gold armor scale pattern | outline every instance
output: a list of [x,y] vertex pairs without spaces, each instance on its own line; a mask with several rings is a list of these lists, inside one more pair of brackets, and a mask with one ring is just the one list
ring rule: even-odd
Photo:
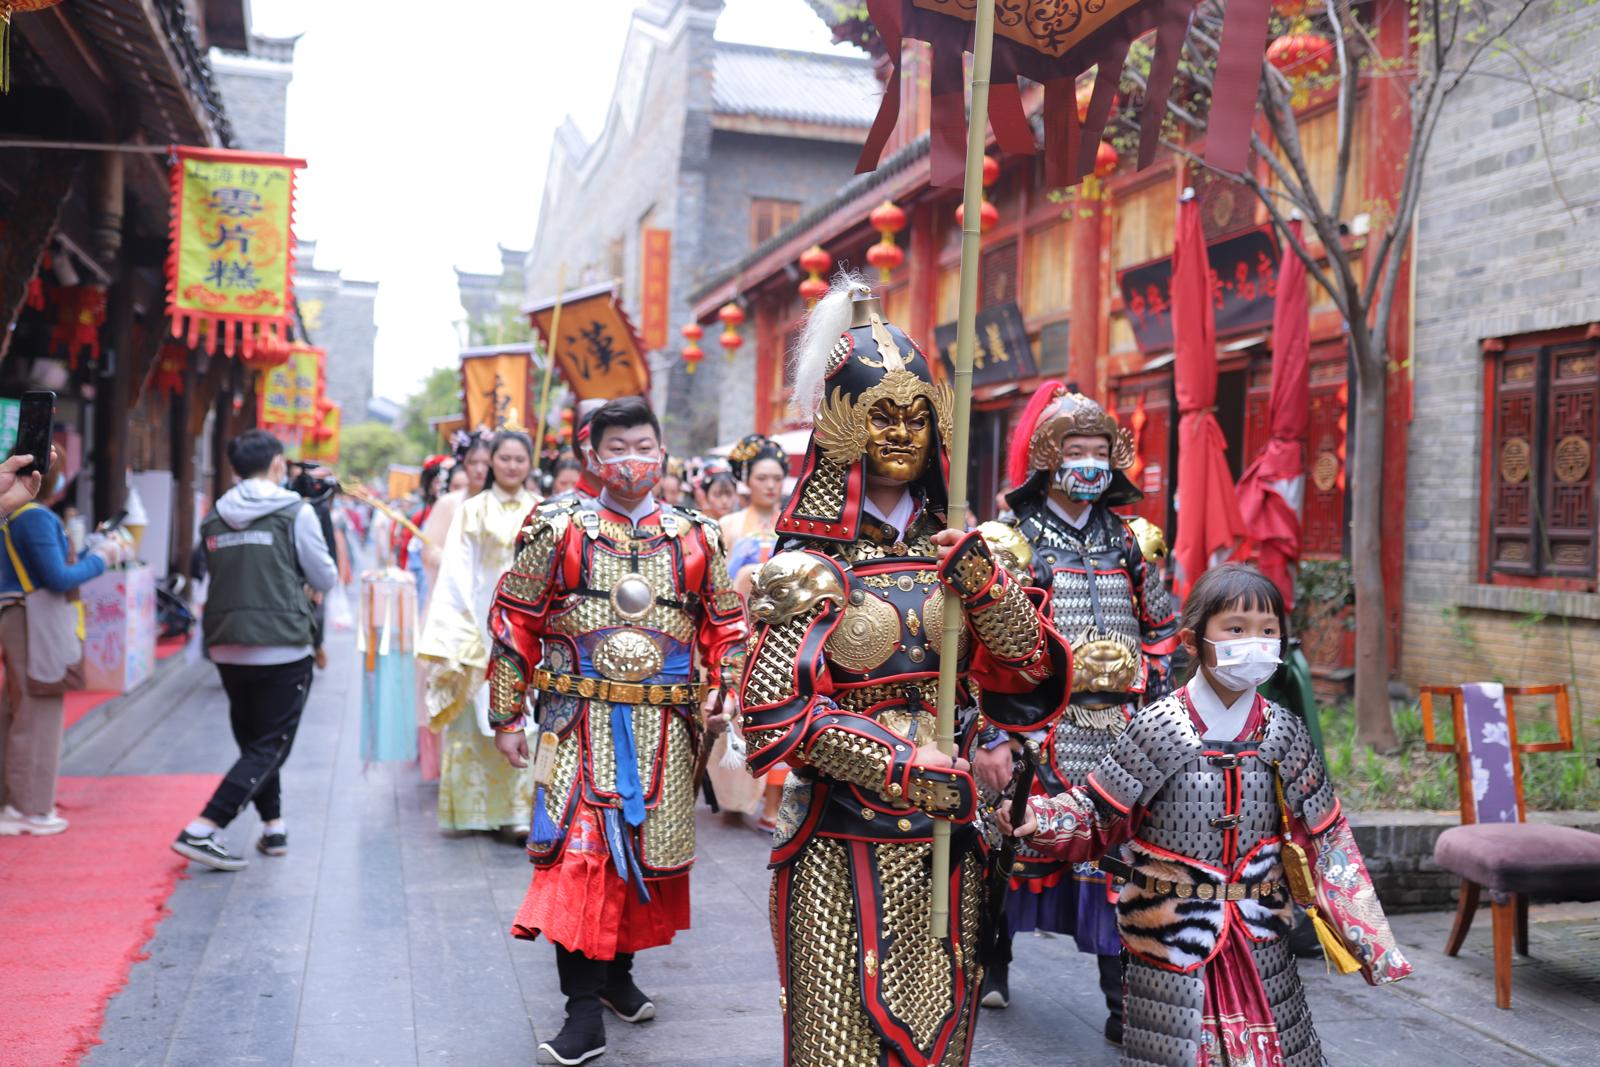
[[[681,716],[672,715],[667,727],[667,751],[663,760],[661,792],[657,804],[643,824],[642,833],[643,862],[654,869],[671,869],[685,865],[693,859],[695,848],[693,813],[693,772],[694,756],[689,728]],[[637,724],[645,707],[634,708]],[[645,746],[641,737],[639,750],[642,758],[645,754]],[[649,753],[653,759],[656,742],[652,740]]]
[[892,761],[892,755],[883,744],[843,730],[829,729],[820,732],[805,753],[805,761],[824,775],[874,789],[883,789]]
[[[794,865],[789,897],[789,931],[775,930],[775,942],[789,945],[787,1008],[792,1063],[800,1067],[879,1067],[879,1040],[862,1008],[856,973],[860,947],[851,891],[851,875],[844,845],[836,840],[814,839]],[[782,920],[774,911],[774,924]]]
[[552,556],[571,519],[565,512],[551,515],[541,515],[524,530],[512,565],[502,577],[503,588],[510,595],[529,604],[536,603],[543,595],[547,587],[546,579],[551,567]]
[[[560,825],[578,770],[580,747],[576,733],[567,736],[558,746],[550,782],[546,785],[543,798],[547,814],[553,824]],[[555,848],[555,843],[548,845],[540,845],[530,840],[527,847],[535,854],[546,855]]]
[[790,695],[794,689],[794,668],[804,636],[812,620],[808,613],[768,629],[750,666],[744,689],[743,699],[745,706],[758,707],[774,703]]
[[811,516],[827,521],[835,521],[844,509],[847,468],[824,458],[819,463],[817,471],[806,483],[802,498],[795,510],[795,517],[803,521],[806,516]]
[[987,648],[998,658],[1015,662],[1038,651],[1039,630],[1036,611],[1024,592],[1020,583],[1011,582],[1005,589],[1002,600],[980,612],[968,614],[968,623],[977,633]]
[[954,998],[949,952],[944,941],[930,934],[931,899],[927,874],[931,843],[908,844],[878,844],[874,848],[882,891],[883,916],[879,942],[887,947],[881,964],[882,978],[880,987],[883,1000],[893,1015],[905,1023],[918,1047],[928,1051]]

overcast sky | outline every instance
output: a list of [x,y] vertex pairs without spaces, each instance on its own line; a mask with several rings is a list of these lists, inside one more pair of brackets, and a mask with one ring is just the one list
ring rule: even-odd
[[[532,241],[553,131],[569,113],[591,139],[603,125],[634,0],[433,0],[252,0],[255,30],[269,36],[300,35],[289,98],[287,150],[309,161],[298,188],[297,233],[318,242],[316,266],[379,283],[375,394],[399,401],[432,369],[455,364],[460,307],[452,268],[498,271],[497,242],[526,249]],[[728,0],[716,34],[720,39],[800,49],[852,51],[830,43],[827,29],[803,0]]]

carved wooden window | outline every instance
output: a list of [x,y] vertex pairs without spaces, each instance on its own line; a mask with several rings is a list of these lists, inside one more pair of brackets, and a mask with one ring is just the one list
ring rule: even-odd
[[1548,579],[1560,584],[1592,587],[1596,574],[1597,479],[1597,416],[1600,412],[1600,342],[1579,336],[1537,338],[1545,344],[1509,341],[1486,362],[1485,534],[1483,542],[1488,578]]
[[756,198],[751,200],[751,245],[756,248],[798,220],[800,214],[801,204],[795,201],[776,199]]
[[982,252],[980,262],[979,311],[998,304],[1013,303],[1017,300],[1017,280],[1018,254],[1017,241],[1013,239]]

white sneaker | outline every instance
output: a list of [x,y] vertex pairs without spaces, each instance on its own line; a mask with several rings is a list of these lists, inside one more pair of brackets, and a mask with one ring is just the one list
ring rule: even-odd
[[69,828],[69,822],[57,814],[53,809],[45,815],[25,815],[9,804],[0,815],[0,836],[13,836],[23,834],[31,834],[37,836],[46,836],[60,833]]

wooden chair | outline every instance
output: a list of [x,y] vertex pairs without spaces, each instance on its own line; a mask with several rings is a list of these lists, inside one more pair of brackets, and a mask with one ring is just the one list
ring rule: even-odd
[[[1573,743],[1569,700],[1566,685],[1514,686],[1479,684],[1460,686],[1424,686],[1419,699],[1428,750],[1456,754],[1462,825],[1445,831],[1436,842],[1435,863],[1463,878],[1458,909],[1444,952],[1456,956],[1472,924],[1483,889],[1488,888],[1492,909],[1496,1004],[1503,1009],[1510,1008],[1513,941],[1518,954],[1529,955],[1527,913],[1529,898],[1582,901],[1600,899],[1600,835],[1568,827],[1526,822],[1520,756],[1525,753],[1571,750]],[[1514,699],[1535,696],[1553,696],[1560,741],[1524,744],[1518,741]],[[1454,729],[1451,744],[1436,740],[1433,698],[1450,699]]]

